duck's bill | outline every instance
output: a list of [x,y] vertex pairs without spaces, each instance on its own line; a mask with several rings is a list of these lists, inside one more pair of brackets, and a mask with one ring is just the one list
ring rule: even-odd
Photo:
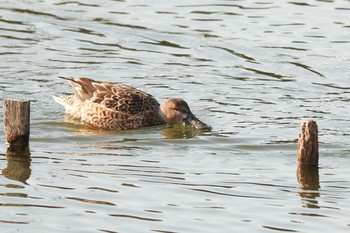
[[211,127],[203,122],[193,115],[190,115],[188,118],[183,121],[183,123],[188,125],[189,124],[190,124],[197,129],[202,130],[211,130]]

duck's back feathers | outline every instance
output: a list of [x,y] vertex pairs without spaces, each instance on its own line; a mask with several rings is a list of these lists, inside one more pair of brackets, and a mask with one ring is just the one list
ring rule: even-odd
[[66,78],[74,89],[75,95],[60,97],[53,97],[57,102],[65,106],[67,112],[77,118],[79,118],[86,123],[88,123],[100,128],[120,129],[137,128],[144,126],[156,125],[163,123],[160,118],[158,112],[159,108],[159,104],[153,96],[145,92],[130,86],[116,83],[96,81],[92,79],[85,78],[74,79],[70,77]]

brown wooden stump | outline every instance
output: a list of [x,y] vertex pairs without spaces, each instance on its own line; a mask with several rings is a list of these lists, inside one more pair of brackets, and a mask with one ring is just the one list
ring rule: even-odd
[[316,165],[318,165],[319,156],[318,145],[318,128],[316,122],[312,120],[305,120],[301,125],[301,133],[299,134],[298,145],[298,149],[297,156],[299,164]]
[[[318,128],[316,122],[312,120],[305,120],[301,125],[301,132],[298,139],[298,148],[297,157],[298,161],[297,178],[298,182],[302,185],[302,189],[309,190],[317,190],[320,188],[319,179],[318,160],[319,162],[318,139]],[[308,193],[303,193],[308,195]]]
[[25,149],[29,144],[30,122],[30,101],[20,100],[12,100],[6,99],[4,102],[4,126],[6,137],[7,147],[12,148],[17,147]]

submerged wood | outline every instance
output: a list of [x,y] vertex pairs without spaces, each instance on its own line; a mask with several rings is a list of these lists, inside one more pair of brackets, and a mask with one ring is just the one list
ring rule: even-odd
[[30,101],[22,100],[15,100],[6,99],[4,102],[4,126],[6,137],[7,146],[11,148],[16,147],[25,149],[29,144],[30,122]]
[[318,165],[319,158],[318,143],[318,128],[316,122],[312,120],[305,120],[301,125],[301,133],[299,134],[298,143],[298,149],[297,156],[299,164],[308,165]]

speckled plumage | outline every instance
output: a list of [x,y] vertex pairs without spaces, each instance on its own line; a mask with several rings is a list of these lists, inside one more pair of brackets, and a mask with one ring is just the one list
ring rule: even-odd
[[55,101],[64,106],[67,113],[78,119],[80,119],[82,123],[99,128],[106,129],[123,130],[179,122],[188,123],[199,129],[210,128],[194,116],[190,110],[188,105],[184,100],[176,98],[167,100],[161,106],[153,96],[145,92],[130,86],[126,85],[109,82],[102,82],[87,78],[72,79],[72,77],[66,78],[60,77],[68,80],[74,90],[75,94],[66,96],[54,97]]
[[130,86],[108,82],[97,81],[87,78],[80,78],[76,80],[72,78],[68,78],[76,94],[59,97],[54,97],[57,102],[65,106],[67,113],[71,114],[74,117],[80,119],[84,123],[100,128],[121,130],[137,128],[148,126],[164,124],[158,113],[160,104],[158,102],[153,96],[145,92]]

